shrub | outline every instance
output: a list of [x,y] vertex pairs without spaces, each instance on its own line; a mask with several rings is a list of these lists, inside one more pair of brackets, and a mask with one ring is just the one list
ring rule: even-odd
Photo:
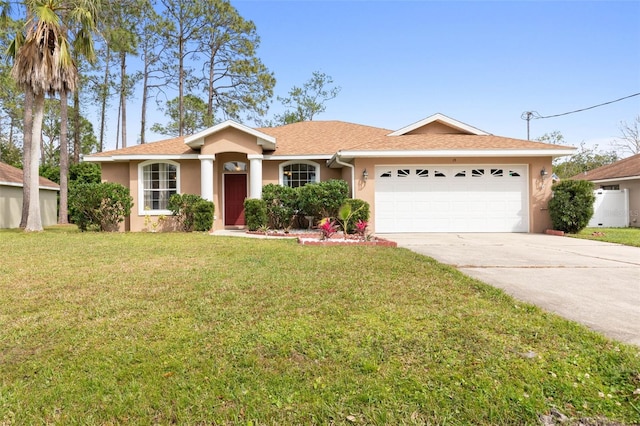
[[174,194],[169,199],[168,207],[176,218],[178,224],[181,230],[186,232],[199,231],[208,231],[211,227],[213,222],[214,206],[211,201],[204,200],[201,196],[192,194]]
[[82,232],[91,229],[103,231],[117,231],[120,223],[130,214],[133,203],[133,199],[130,195],[128,188],[116,183],[80,183],[70,187],[69,204],[73,222],[77,225]]
[[214,202],[203,199],[196,201],[193,206],[194,218],[194,230],[200,232],[205,232],[211,230],[213,223],[214,209]]
[[283,229],[289,227],[293,217],[297,212],[297,206],[296,191],[290,187],[273,184],[268,184],[263,187],[262,192],[262,199],[265,201],[269,226],[274,229]]
[[549,203],[549,210],[554,229],[572,233],[577,233],[586,227],[594,212],[593,206],[595,199],[593,192],[594,187],[593,183],[582,180],[564,180],[553,186],[553,197]]
[[363,200],[357,199],[346,199],[345,204],[350,204],[352,213],[347,224],[347,229],[349,233],[354,232],[356,223],[360,221],[364,222],[368,222],[370,217],[370,208],[369,203]]
[[261,199],[246,199],[244,203],[245,214],[245,218],[247,226],[250,231],[255,231],[263,227],[267,226],[268,222],[267,209],[267,205],[265,201]]
[[53,165],[45,164],[39,166],[39,175],[59,184],[60,184],[60,167]]
[[101,183],[101,169],[99,165],[95,163],[80,162],[80,163],[71,164],[69,167],[69,183]]
[[328,217],[337,217],[339,209],[348,197],[348,184],[343,180],[332,179],[324,182],[307,184],[296,189],[298,196],[298,205],[300,210],[306,215],[313,216],[317,219]]

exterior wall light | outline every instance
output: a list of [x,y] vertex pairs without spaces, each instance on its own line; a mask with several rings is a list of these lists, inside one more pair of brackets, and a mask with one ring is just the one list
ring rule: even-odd
[[364,181],[367,181],[368,177],[368,172],[366,168],[363,171],[362,176]]
[[548,172],[547,172],[545,167],[543,167],[540,172],[540,175],[542,179],[544,179],[548,176]]
[[540,188],[541,190],[544,189],[545,184],[545,180],[548,176],[548,172],[547,172],[545,167],[543,167],[540,171]]

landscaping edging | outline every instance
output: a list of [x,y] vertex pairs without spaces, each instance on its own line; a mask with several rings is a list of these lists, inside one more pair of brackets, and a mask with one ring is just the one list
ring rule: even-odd
[[565,235],[564,231],[555,230],[551,229],[547,229],[545,232],[546,234],[551,235],[559,236],[563,236]]
[[326,240],[310,239],[298,237],[298,243],[302,245],[321,246],[372,246],[393,247],[397,247],[397,243],[393,241],[377,238],[366,241],[351,239],[344,239],[338,238]]
[[392,241],[376,237],[372,237],[368,240],[363,240],[353,236],[350,238],[345,239],[340,235],[335,235],[331,238],[327,240],[321,240],[319,232],[295,232],[288,233],[276,231],[271,231],[266,233],[258,231],[247,231],[248,234],[259,235],[263,235],[267,237],[282,238],[296,238],[299,244],[303,245],[320,246],[342,246],[346,245],[367,246],[397,247],[397,243]]

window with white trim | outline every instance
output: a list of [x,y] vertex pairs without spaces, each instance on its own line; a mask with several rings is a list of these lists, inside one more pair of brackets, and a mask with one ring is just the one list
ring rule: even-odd
[[171,161],[149,161],[140,164],[139,169],[139,175],[142,176],[139,194],[139,206],[144,210],[143,214],[154,213],[164,214],[169,213],[168,205],[168,201],[171,195],[178,193],[179,185],[178,186],[179,164]]
[[280,165],[280,181],[281,185],[294,188],[306,185],[308,183],[315,183],[320,181],[318,164],[307,161],[292,161]]

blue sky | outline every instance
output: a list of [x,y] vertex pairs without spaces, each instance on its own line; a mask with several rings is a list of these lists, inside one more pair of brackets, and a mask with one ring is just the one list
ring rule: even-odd
[[[314,118],[318,120],[340,120],[387,128],[394,130],[438,112],[497,135],[527,139],[526,122],[520,118],[524,111],[535,111],[544,116],[562,113],[591,106],[640,92],[640,1],[529,1],[277,1],[231,0],[243,18],[254,21],[261,39],[258,55],[277,78],[276,95],[284,96],[293,85],[302,85],[315,69],[329,74],[342,89],[338,97],[328,102],[326,112]],[[632,122],[640,112],[640,95],[611,105],[557,118],[532,120],[531,139],[555,130],[561,131],[567,144],[578,145],[583,141],[606,148],[608,139],[619,136],[620,121]],[[163,120],[162,112],[148,118],[151,123]],[[275,101],[270,114],[282,111]],[[150,141],[161,137],[149,134]],[[131,117],[128,122],[132,124],[139,119]]]

